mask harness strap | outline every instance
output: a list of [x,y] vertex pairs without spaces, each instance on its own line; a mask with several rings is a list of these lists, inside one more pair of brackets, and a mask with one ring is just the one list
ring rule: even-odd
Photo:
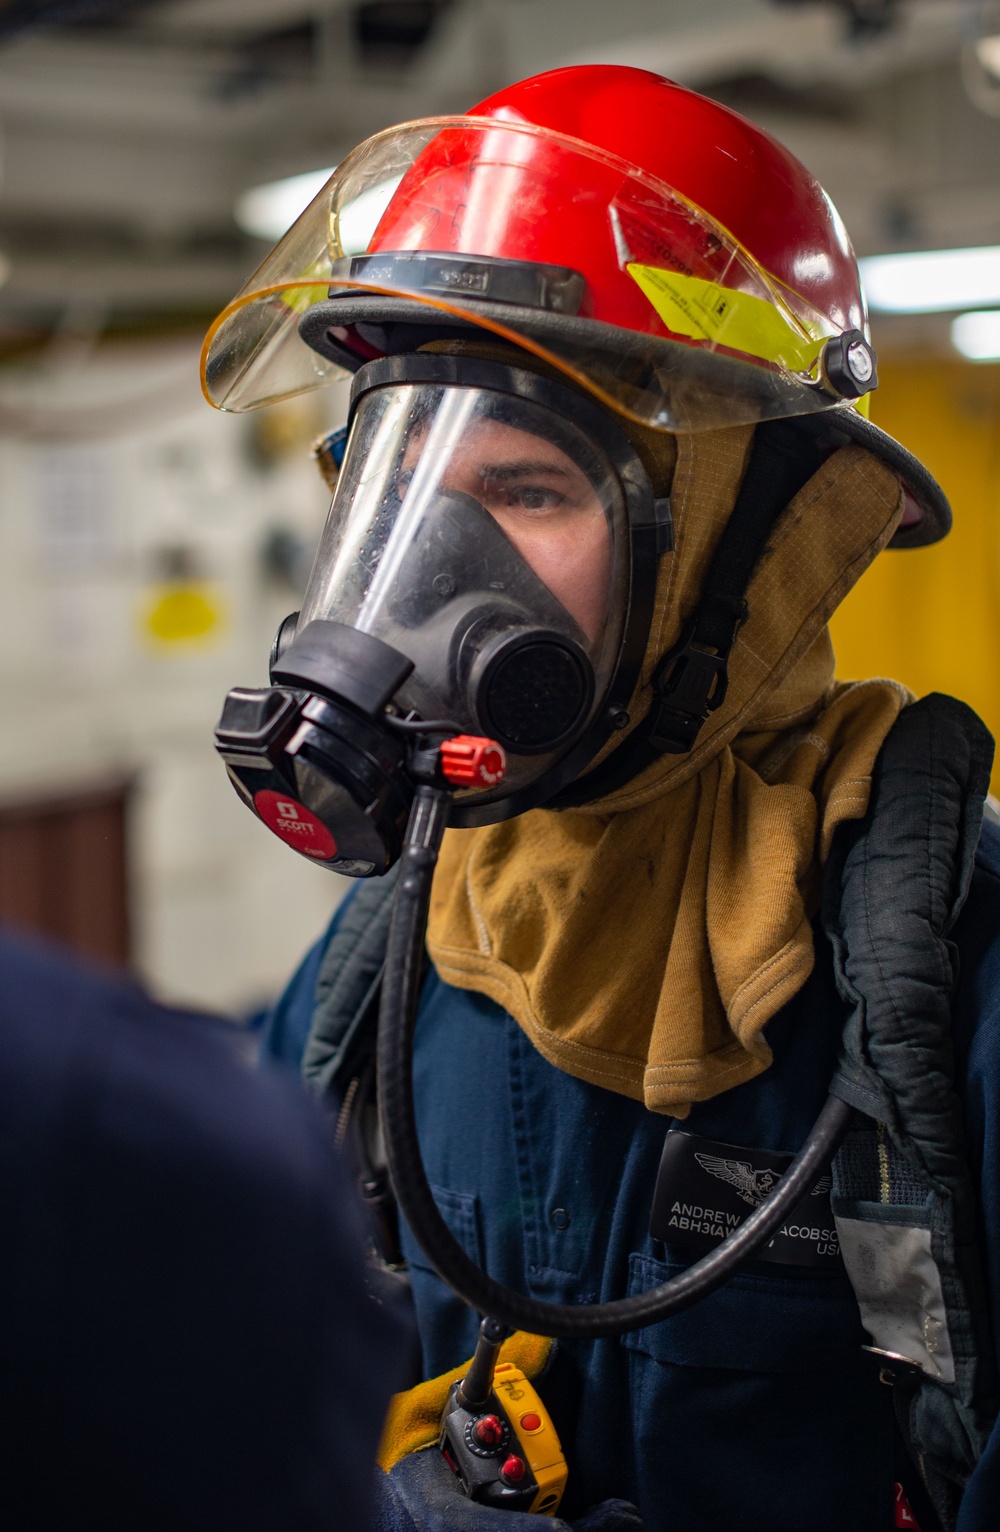
[[631,736],[601,765],[549,801],[548,808],[566,808],[595,801],[626,785],[663,754],[687,754],[694,746],[702,726],[725,699],[728,686],[728,662],[738,632],[748,615],[746,592],[769,535],[780,514],[819,467],[826,453],[799,425],[784,421],[760,423],[755,432],[749,463],[732,512],[710,566],[700,600],[678,643],[660,661],[652,679],[654,698],[648,714]]

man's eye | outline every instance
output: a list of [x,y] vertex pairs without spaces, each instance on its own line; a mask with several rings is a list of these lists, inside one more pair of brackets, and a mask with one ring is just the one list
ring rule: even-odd
[[525,486],[508,490],[508,503],[529,510],[542,510],[555,508],[563,503],[565,496],[554,490],[550,490],[535,486]]

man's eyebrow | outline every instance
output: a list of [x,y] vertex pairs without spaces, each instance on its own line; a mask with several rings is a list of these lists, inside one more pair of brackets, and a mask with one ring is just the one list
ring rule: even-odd
[[506,479],[535,474],[545,474],[566,477],[571,477],[572,469],[546,459],[531,460],[518,459],[505,462],[481,464],[479,471],[483,479]]

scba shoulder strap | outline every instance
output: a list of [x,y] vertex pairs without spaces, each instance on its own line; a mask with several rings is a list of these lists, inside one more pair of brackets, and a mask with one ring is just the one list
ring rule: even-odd
[[899,1426],[945,1529],[954,1528],[962,1491],[985,1446],[997,1414],[997,1386],[985,1280],[976,1233],[976,1193],[965,1149],[952,1046],[952,999],[957,977],[957,951],[948,937],[969,891],[993,752],[993,738],[970,708],[950,697],[934,694],[903,710],[878,756],[867,816],[841,826],[825,871],[823,923],[832,942],[837,986],[849,1010],[833,1092],[856,1108],[855,1126],[834,1161],[832,1204],[844,1260],[885,1379],[893,1383]]
[[400,1245],[397,1209],[380,1147],[375,1086],[375,1056],[379,999],[398,864],[387,875],[358,883],[323,954],[317,980],[314,1012],[302,1063],[303,1078],[335,1118],[335,1138],[350,1162],[370,1217],[370,1229],[379,1263],[392,1272],[404,1270],[405,1263]]
[[379,994],[398,868],[398,863],[384,876],[358,882],[323,955],[317,980],[313,1017],[302,1064],[302,1076],[319,1097],[344,1097],[349,1082],[360,1073],[373,1056]]
[[[961,1493],[982,1452],[997,1414],[997,1390],[985,1284],[975,1228],[976,1193],[966,1157],[952,1055],[952,998],[957,976],[955,949],[948,936],[969,892],[994,742],[975,713],[954,699],[934,694],[903,710],[879,754],[867,815],[840,827],[824,875],[823,924],[832,942],[838,989],[848,1010],[834,1091],[857,1110],[853,1129],[834,1162],[832,1203],[847,1269],[886,1381],[894,1383],[899,1426],[946,1530],[954,1527]],[[337,1099],[338,1137],[352,1144],[363,1189],[375,1215],[383,1261],[398,1263],[387,1185],[372,1146],[373,1061],[379,991],[396,871],[360,885],[323,957],[303,1073],[320,1096]]]

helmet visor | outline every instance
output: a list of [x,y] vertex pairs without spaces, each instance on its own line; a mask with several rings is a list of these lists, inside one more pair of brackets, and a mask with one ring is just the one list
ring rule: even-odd
[[[830,338],[853,331],[858,314],[838,325],[767,273],[727,230],[669,186],[613,155],[535,125],[459,116],[411,123],[377,134],[350,155],[208,332],[202,355],[202,388],[215,407],[240,411],[321,386],[344,373],[337,359],[353,353],[358,365],[385,350],[358,319],[359,309],[446,329],[474,326],[530,351],[587,389],[605,405],[647,425],[678,432],[807,413],[844,404],[823,386],[821,355]],[[533,296],[509,278],[514,265],[528,273],[563,272],[569,280],[544,280]],[[567,249],[585,251],[589,281],[567,266]],[[316,324],[299,327],[305,314],[321,312],[330,344],[316,338]]]
[[498,738],[508,752],[508,772],[500,797],[531,784],[579,741],[605,700],[620,648],[629,577],[629,528],[625,499],[615,471],[583,431],[542,405],[480,387],[405,382],[378,387],[363,395],[356,408],[345,459],[298,621],[298,631],[317,618],[347,624],[383,640],[412,661],[415,668],[394,699],[396,706],[425,720],[450,720],[462,731]]

